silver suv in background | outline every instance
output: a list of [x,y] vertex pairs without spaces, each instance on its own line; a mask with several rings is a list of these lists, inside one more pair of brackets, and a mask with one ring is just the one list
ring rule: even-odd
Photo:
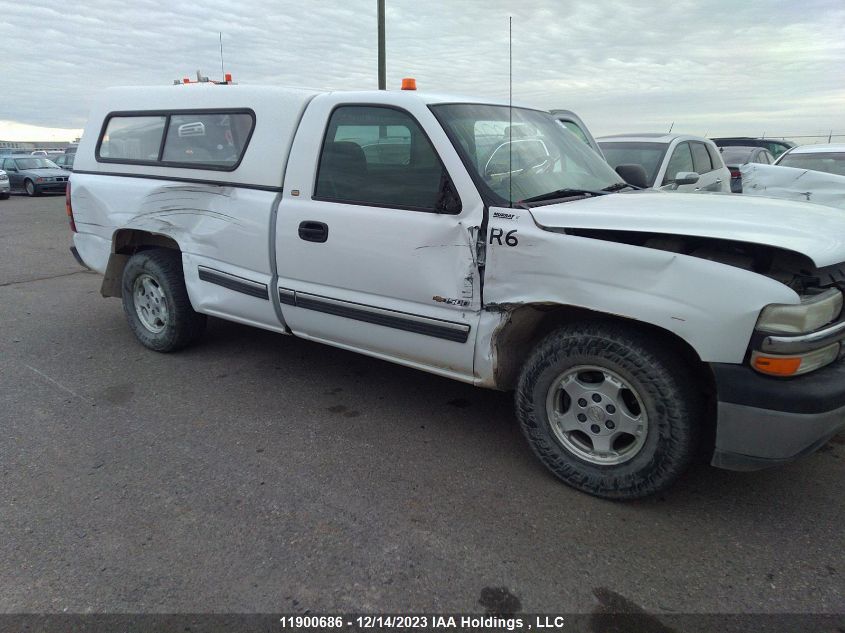
[[730,192],[730,172],[725,165],[715,144],[706,138],[689,135],[654,133],[640,133],[599,137],[598,142],[608,163],[615,169],[622,165],[640,165],[645,169],[649,186],[654,189],[683,192]]

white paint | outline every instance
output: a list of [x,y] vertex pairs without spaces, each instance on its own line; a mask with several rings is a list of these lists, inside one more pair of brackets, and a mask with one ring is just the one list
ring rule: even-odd
[[[278,88],[197,85],[109,91],[94,107],[72,178],[73,209],[79,232],[74,239],[85,261],[104,272],[115,230],[131,228],[168,236],[180,244],[189,296],[197,311],[281,332],[287,327],[299,336],[485,386],[494,386],[494,340],[503,316],[488,310],[494,304],[555,303],[620,315],[665,329],[687,341],[705,361],[741,363],[760,310],[769,303],[798,303],[796,292],[767,277],[716,262],[664,251],[563,234],[566,228],[642,231],[743,241],[791,250],[808,256],[819,266],[845,261],[845,217],[814,205],[722,195],[696,196],[650,192],[615,194],[526,210],[498,209],[514,219],[496,218],[491,208],[488,230],[515,231],[516,244],[487,246],[483,305],[475,239],[485,215],[482,199],[459,157],[427,105],[468,100],[406,92],[316,93]],[[461,197],[462,213],[450,215],[312,200],[318,157],[329,114],[339,104],[378,104],[402,107],[414,116],[430,138]],[[98,163],[93,150],[107,112],[120,110],[218,108],[252,107],[258,123],[242,163],[234,172]],[[463,343],[286,304],[280,306],[284,324],[270,302],[198,279],[198,265],[267,285],[274,300],[279,286],[346,304],[469,326],[469,339]],[[327,223],[330,237],[324,244],[299,239],[298,225],[304,220]],[[280,193],[232,186],[228,183],[278,188],[285,182],[277,214],[273,209]],[[222,184],[193,184],[156,179],[162,176],[217,181]],[[109,171],[148,178],[106,176]],[[463,299],[461,306],[434,298]]]

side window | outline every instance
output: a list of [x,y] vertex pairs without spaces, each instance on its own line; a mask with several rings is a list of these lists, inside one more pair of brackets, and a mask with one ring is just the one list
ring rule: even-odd
[[117,116],[110,118],[98,150],[98,157],[113,160],[144,161],[154,161],[158,159],[161,142],[166,120],[166,116],[134,116],[128,117]]
[[457,194],[434,148],[416,121],[407,113],[391,108],[372,106],[344,106],[336,108],[330,118],[321,153],[315,189],[314,198],[354,204],[402,208],[414,210],[458,213],[461,207]]
[[673,152],[668,164],[665,176],[662,184],[665,185],[673,181],[679,172],[689,172],[694,171],[693,162],[689,144],[685,142],[679,144]]
[[690,143],[692,150],[693,161],[694,167],[694,171],[700,174],[704,174],[713,170],[709,153],[708,153],[707,148],[703,143],[695,142]]
[[163,162],[193,163],[223,167],[232,167],[239,162],[251,132],[253,123],[252,115],[245,113],[224,113],[222,114],[172,114],[170,118],[162,158]]
[[13,159],[5,159],[3,166],[4,170],[15,170],[16,168],[15,164]]
[[709,154],[711,163],[713,169],[720,169],[724,167],[724,163],[717,147],[706,144],[705,146]]

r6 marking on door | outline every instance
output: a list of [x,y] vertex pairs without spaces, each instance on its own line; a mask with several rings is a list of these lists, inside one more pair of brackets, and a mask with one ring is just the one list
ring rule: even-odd
[[491,246],[495,240],[500,246],[505,245],[510,247],[514,247],[518,245],[518,239],[516,235],[517,231],[516,229],[504,233],[503,229],[499,228],[492,228],[491,230],[489,242]]

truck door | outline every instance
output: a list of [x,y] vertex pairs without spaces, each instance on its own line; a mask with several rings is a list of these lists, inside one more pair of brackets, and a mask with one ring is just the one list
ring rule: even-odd
[[483,214],[482,200],[442,129],[422,101],[397,99],[397,105],[338,102],[341,97],[329,94],[316,98],[308,107],[293,144],[277,219],[276,248],[279,299],[286,324],[298,335],[411,365],[424,365],[446,375],[467,380],[472,378],[474,344],[480,309],[480,285],[475,253],[476,234]]

